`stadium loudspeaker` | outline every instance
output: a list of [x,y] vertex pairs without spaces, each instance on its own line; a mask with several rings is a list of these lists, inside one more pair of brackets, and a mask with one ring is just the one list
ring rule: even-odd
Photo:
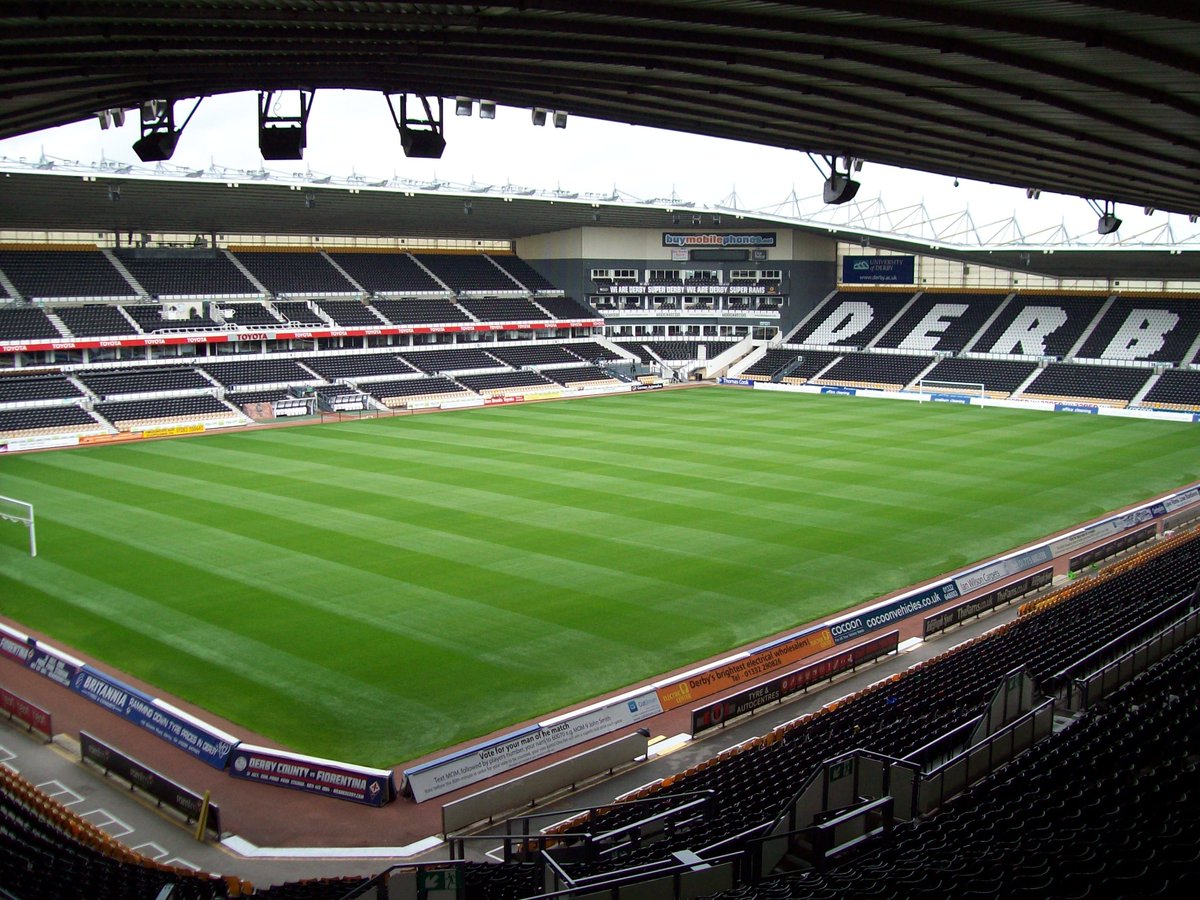
[[441,157],[444,151],[446,144],[444,137],[437,132],[425,130],[413,130],[405,128],[401,136],[402,149],[407,158],[418,158],[437,159]]
[[860,187],[860,183],[850,179],[847,175],[833,174],[824,182],[823,199],[826,204],[836,205],[850,201],[855,197]]
[[264,160],[298,160],[303,158],[303,152],[305,145],[304,129],[299,127],[274,127],[259,129],[259,146],[261,154]]
[[1114,233],[1122,226],[1122,220],[1118,218],[1112,213],[1106,213],[1099,218],[1097,225],[1097,233],[1100,235],[1106,235]]
[[134,151],[142,162],[156,162],[169,160],[173,154],[178,141],[179,132],[173,131],[161,131],[148,134],[136,141],[132,147]]

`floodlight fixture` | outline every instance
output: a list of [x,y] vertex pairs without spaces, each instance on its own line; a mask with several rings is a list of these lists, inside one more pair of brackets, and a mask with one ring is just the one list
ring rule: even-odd
[[533,108],[531,114],[532,125],[540,127],[545,125],[549,111],[543,108]]
[[1027,199],[1036,200],[1040,198],[1041,190],[1037,188],[1030,187],[1026,189],[1026,193]]
[[385,94],[389,109],[400,136],[403,152],[407,158],[437,159],[441,157],[445,149],[443,101],[441,97],[432,98],[436,101],[436,110],[429,97],[414,95],[414,99],[419,99],[421,108],[409,113],[408,94],[399,95],[399,115],[395,107],[393,96]]
[[1115,215],[1115,202],[1110,200],[1103,201],[1103,204],[1089,199],[1088,203],[1099,216],[1097,224],[1097,233],[1102,236],[1112,234],[1118,231],[1122,224],[1122,220]]
[[495,101],[479,100],[479,116],[481,119],[494,120],[496,117],[496,105]]
[[96,114],[101,130],[107,130],[111,127],[123,127],[125,119],[125,109],[117,107],[98,111]]
[[[843,171],[838,170],[839,157],[832,155],[822,157],[828,168],[829,174],[823,185],[823,199],[826,204],[835,205],[848,202],[855,197],[860,187],[860,183],[851,179],[850,175],[851,171],[861,170],[862,161],[847,154],[842,157]],[[810,161],[824,174],[825,170],[809,152]]]
[[564,129],[567,127],[568,113],[564,111],[555,111],[553,115],[553,123],[555,128]]
[[183,123],[176,129],[174,122],[174,100],[149,100],[140,106],[140,138],[131,146],[142,162],[159,162],[169,160],[175,151],[179,138],[204,98],[199,98]]
[[473,116],[474,108],[474,99],[466,97],[457,97],[455,107],[456,116],[467,117]]
[[314,95],[314,91],[299,89],[297,93],[299,100],[298,113],[284,114],[278,110],[284,91],[260,91],[258,97],[258,141],[261,154],[264,160],[302,160],[307,138],[307,123]]

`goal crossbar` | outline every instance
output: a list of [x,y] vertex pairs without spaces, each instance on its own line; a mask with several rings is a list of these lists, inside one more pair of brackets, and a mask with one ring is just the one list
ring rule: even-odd
[[30,549],[30,555],[35,558],[37,554],[34,509],[31,503],[0,495],[0,521],[8,521],[25,525],[29,533]]
[[981,406],[987,399],[986,383],[980,383],[920,379],[917,383],[917,392],[919,396],[919,402],[924,402],[928,397],[931,401],[941,400],[962,402],[977,397]]

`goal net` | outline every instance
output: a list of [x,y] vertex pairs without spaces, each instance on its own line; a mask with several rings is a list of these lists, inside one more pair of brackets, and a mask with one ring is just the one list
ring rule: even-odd
[[986,387],[985,383],[974,383],[920,379],[917,384],[917,390],[920,402],[951,402],[968,404],[975,400],[982,406],[987,398]]
[[32,504],[0,495],[0,522],[10,522],[24,525],[28,529],[30,554],[33,558],[37,556],[34,511]]

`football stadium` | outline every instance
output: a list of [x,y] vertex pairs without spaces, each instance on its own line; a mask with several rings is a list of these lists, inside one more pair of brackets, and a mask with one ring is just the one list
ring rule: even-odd
[[[1190,817],[1200,777],[1200,270],[1195,239],[1128,237],[1130,206],[1198,221],[1200,34],[1190,14],[1151,15],[1134,3],[752,3],[447,5],[244,1],[11,5],[4,13],[0,139],[94,118],[104,130],[134,125],[136,163],[0,159],[0,706],[0,898],[515,900],[522,898],[1175,897],[1200,880],[1200,837]],[[799,150],[823,172],[821,214],[470,185],[313,176],[274,162],[303,159],[313,93],[330,88],[385,94],[405,159],[440,158],[447,115],[529,114],[532,128],[588,117]],[[854,198],[876,163],[1078,197],[1097,213],[1096,233],[1068,240],[961,239],[870,219]],[[189,170],[170,162],[202,97],[257,90],[259,171]]]

